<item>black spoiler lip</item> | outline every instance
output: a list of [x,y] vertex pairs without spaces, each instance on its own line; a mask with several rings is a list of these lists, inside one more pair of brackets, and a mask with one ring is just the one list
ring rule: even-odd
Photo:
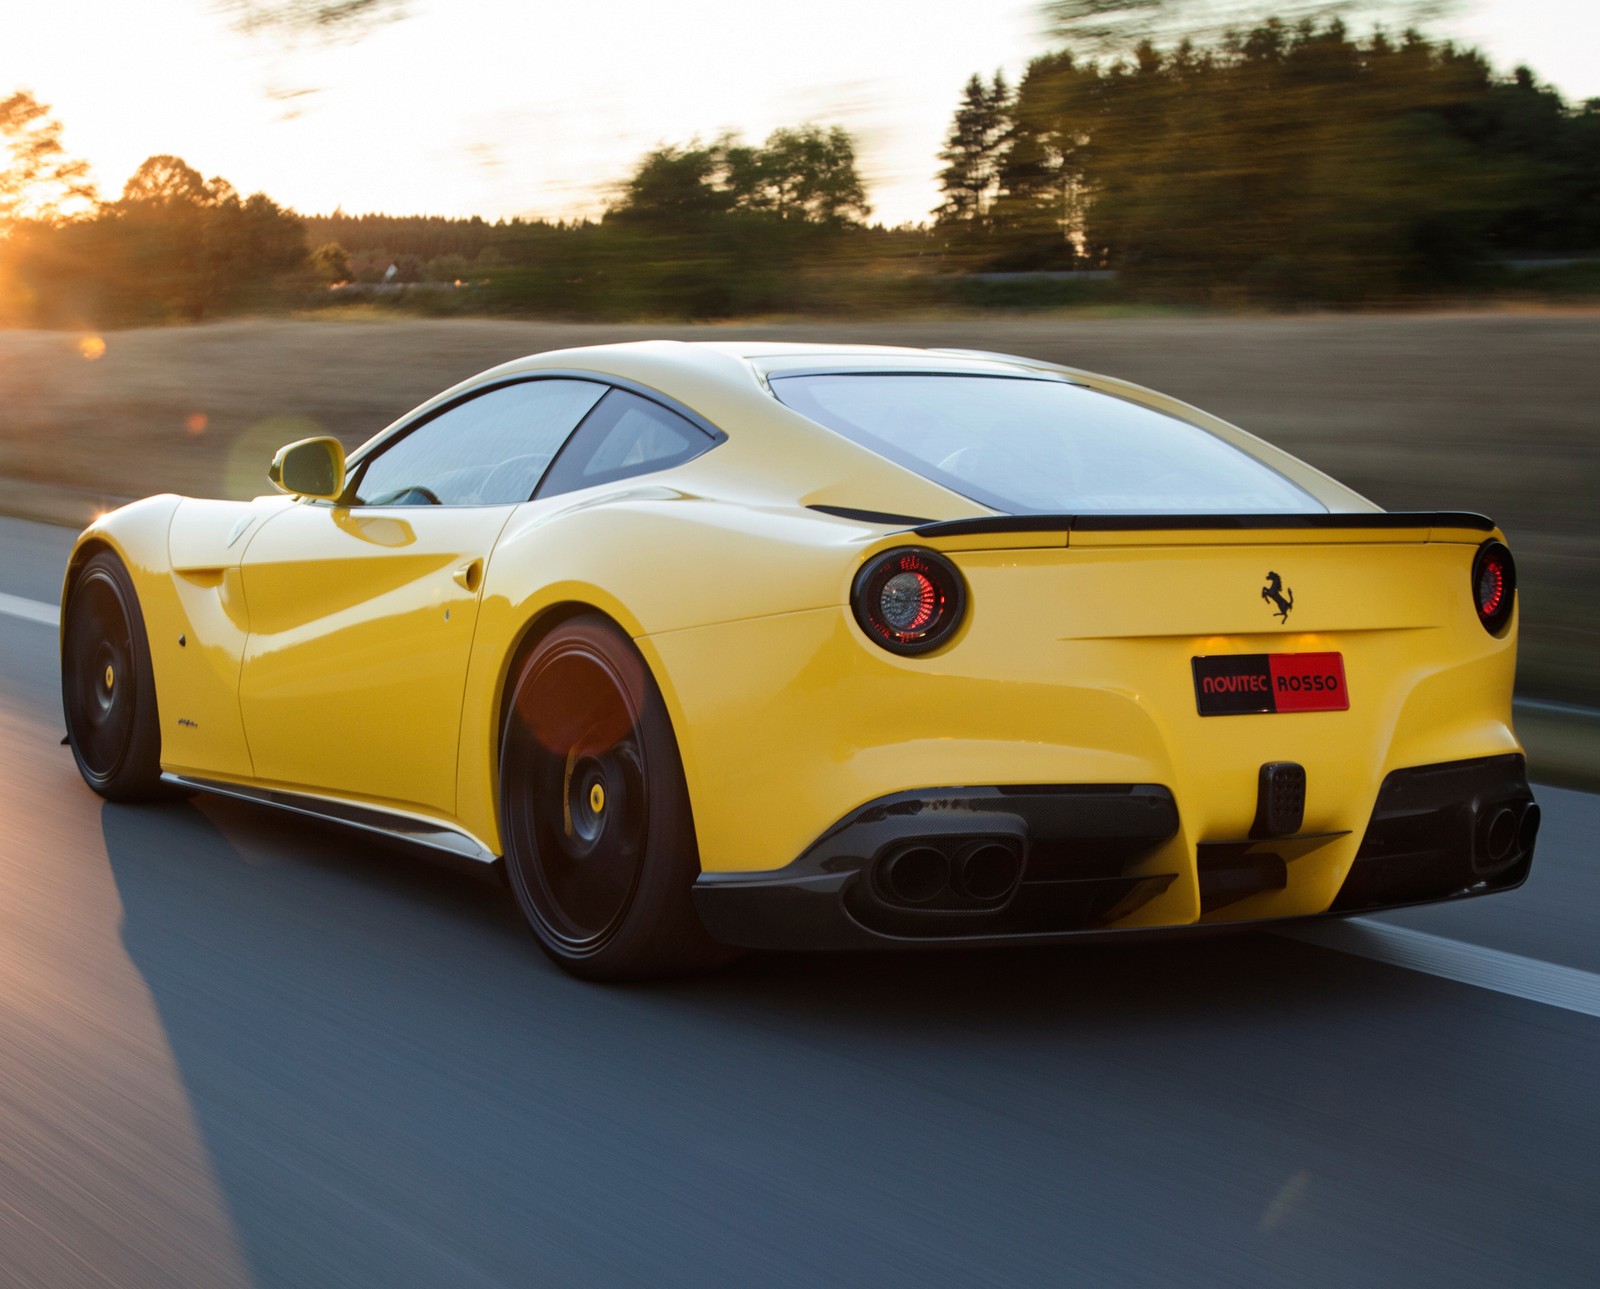
[[1279,514],[1119,515],[1007,515],[926,523],[912,530],[918,537],[939,538],[1011,533],[1213,530],[1307,529],[1342,530],[1449,527],[1492,532],[1496,524],[1484,515],[1468,512],[1416,512],[1360,512]]

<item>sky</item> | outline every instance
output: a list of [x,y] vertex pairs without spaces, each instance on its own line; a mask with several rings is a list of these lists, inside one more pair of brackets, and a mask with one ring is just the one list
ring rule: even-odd
[[[214,0],[8,0],[0,56],[0,98],[23,87],[54,109],[68,152],[88,160],[103,193],[113,196],[145,156],[168,152],[248,193],[259,190],[305,214],[333,211],[562,218],[598,214],[611,188],[648,148],[731,131],[757,142],[777,127],[812,122],[851,129],[876,218],[891,224],[925,219],[937,200],[937,154],[967,77],[1003,69],[1014,82],[1030,58],[1048,48],[1034,0],[811,0],[786,6],[741,0],[584,0],[556,5],[513,0],[409,0],[410,16],[350,42],[288,45],[280,36],[238,33]],[[1499,69],[1525,62],[1574,103],[1600,94],[1600,0],[1464,0],[1434,31],[1482,47]]]

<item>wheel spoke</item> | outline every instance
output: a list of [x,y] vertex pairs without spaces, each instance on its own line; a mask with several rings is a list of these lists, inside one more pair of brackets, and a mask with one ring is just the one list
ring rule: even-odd
[[80,756],[93,774],[108,778],[115,773],[127,752],[134,726],[135,682],[131,631],[122,604],[104,575],[86,579],[70,604],[66,665],[74,670],[66,687],[72,703],[68,715]]
[[647,781],[632,700],[606,660],[579,648],[552,656],[518,690],[506,766],[518,782],[506,784],[513,833],[526,843],[525,877],[529,899],[545,934],[576,951],[604,942],[625,916],[640,876],[648,814]]

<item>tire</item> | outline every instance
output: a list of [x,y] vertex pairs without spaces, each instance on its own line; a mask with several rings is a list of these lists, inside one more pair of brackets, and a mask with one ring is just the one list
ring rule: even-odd
[[683,769],[665,705],[641,655],[606,618],[584,614],[561,623],[536,643],[513,672],[500,756],[500,809],[506,876],[515,899],[543,950],[566,971],[587,980],[627,980],[682,974],[721,965],[739,955],[709,938],[692,905],[691,889],[700,869]]
[[174,795],[160,783],[160,724],[147,636],[139,604],[126,568],[115,555],[104,550],[88,560],[72,584],[65,608],[61,665],[63,705],[70,747],[82,778],[97,793],[110,801],[127,802],[165,799]]

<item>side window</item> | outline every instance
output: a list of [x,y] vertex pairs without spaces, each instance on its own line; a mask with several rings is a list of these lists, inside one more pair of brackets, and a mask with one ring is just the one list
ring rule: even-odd
[[717,440],[682,416],[650,400],[621,389],[612,389],[567,444],[538,488],[538,496],[545,497],[668,468],[689,460],[710,448]]
[[530,380],[495,388],[434,416],[364,462],[354,501],[368,505],[437,504],[452,506],[511,504],[528,500],[567,436],[608,390],[599,382],[554,378]]

